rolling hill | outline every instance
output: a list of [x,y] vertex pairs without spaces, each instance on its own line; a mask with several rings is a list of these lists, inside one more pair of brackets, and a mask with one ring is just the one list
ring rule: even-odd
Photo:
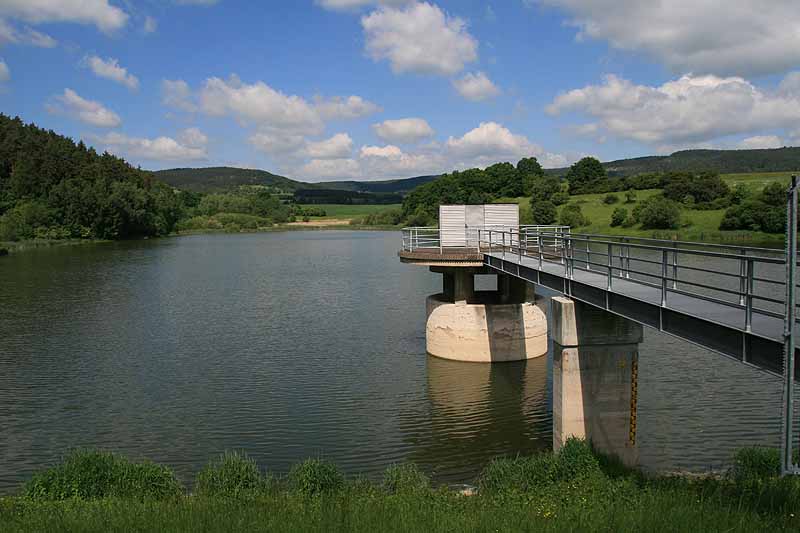
[[180,168],[158,171],[154,172],[157,178],[173,187],[198,192],[218,192],[244,185],[262,185],[274,187],[291,193],[297,189],[313,187],[314,186],[262,170],[227,167],[208,167],[206,168]]

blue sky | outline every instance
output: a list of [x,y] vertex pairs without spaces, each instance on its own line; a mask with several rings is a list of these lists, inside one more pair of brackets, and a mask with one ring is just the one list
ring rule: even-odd
[[632,0],[474,0],[423,2],[411,0],[308,0],[259,2],[231,0],[0,0],[0,99],[2,111],[110,151],[148,169],[221,165],[261,168],[304,180],[397,178],[477,166],[534,155],[547,167],[566,165],[587,154],[606,160],[668,152],[690,147],[766,148],[800,144],[800,29],[800,2],[741,0],[721,11],[718,0],[677,0],[649,3]]

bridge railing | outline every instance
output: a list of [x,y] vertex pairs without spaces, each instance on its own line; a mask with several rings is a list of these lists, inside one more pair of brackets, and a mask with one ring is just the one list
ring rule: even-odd
[[623,279],[660,290],[662,306],[668,307],[668,293],[681,294],[744,310],[744,330],[751,331],[753,312],[783,319],[784,313],[786,286],[784,271],[784,253],[780,250],[730,245],[571,233],[522,228],[518,229],[481,229],[478,241],[480,251],[498,253],[503,257],[523,263],[523,259],[533,260],[540,270],[546,265],[558,264],[566,278],[573,279],[576,270],[604,275],[606,290],[613,290],[616,280]]
[[407,252],[422,251],[444,253],[449,249],[470,250],[478,251],[480,232],[491,229],[496,231],[497,242],[493,243],[498,246],[510,245],[519,246],[518,241],[503,243],[503,231],[507,231],[514,239],[525,238],[535,232],[552,232],[557,234],[568,233],[571,229],[567,226],[557,226],[553,225],[541,226],[529,225],[515,226],[493,225],[491,226],[465,226],[462,235],[461,230],[446,229],[443,236],[441,228],[432,226],[426,227],[407,227],[402,229],[402,250]]

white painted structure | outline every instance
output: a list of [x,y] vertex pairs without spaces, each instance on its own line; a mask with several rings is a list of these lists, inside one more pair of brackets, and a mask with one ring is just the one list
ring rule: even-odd
[[519,205],[515,204],[455,205],[439,205],[439,226],[441,234],[441,247],[476,247],[478,242],[478,230],[495,227],[499,229],[519,229]]

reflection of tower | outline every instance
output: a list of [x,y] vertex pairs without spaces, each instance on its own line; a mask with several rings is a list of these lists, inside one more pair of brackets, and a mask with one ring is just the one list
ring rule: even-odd
[[472,480],[486,463],[496,456],[523,454],[549,449],[551,445],[551,418],[548,405],[548,357],[543,357],[500,365],[481,365],[451,361],[429,356],[427,363],[430,416],[429,425],[412,428],[409,436],[413,445],[409,460],[418,463],[442,481],[464,482]]

